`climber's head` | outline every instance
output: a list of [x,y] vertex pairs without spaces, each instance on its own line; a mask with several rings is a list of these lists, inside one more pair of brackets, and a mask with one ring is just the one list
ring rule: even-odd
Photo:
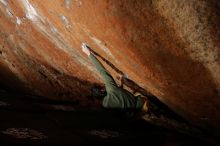
[[101,100],[107,95],[105,88],[105,87],[97,85],[95,85],[92,89],[92,97],[96,99]]

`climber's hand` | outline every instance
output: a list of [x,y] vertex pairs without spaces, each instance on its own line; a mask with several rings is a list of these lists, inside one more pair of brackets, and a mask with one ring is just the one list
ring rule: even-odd
[[116,77],[118,84],[119,87],[123,87],[124,81],[123,83],[124,75],[122,74],[120,74],[117,76]]
[[88,57],[91,53],[89,46],[85,43],[82,43],[82,44],[81,48],[82,46],[82,50]]

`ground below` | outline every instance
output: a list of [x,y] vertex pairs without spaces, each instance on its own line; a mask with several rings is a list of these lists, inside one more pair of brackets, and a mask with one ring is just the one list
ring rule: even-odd
[[192,136],[193,135],[182,134],[174,130],[170,130],[162,127],[153,125],[143,120],[133,120],[120,117],[108,111],[98,110],[95,109],[85,110],[76,109],[70,104],[35,98],[24,98],[28,95],[22,95],[9,93],[1,89],[0,94],[0,142],[1,146],[6,145],[18,144],[25,145],[99,145],[150,145],[167,146],[173,145],[177,146],[200,145],[212,145],[207,142]]

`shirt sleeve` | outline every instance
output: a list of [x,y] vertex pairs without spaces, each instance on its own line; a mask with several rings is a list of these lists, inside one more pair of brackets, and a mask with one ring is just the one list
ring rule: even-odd
[[115,82],[113,78],[109,73],[100,62],[92,53],[89,55],[89,59],[90,58],[92,62],[95,66],[98,72],[99,72],[103,79],[106,87],[107,92],[114,90],[116,87],[117,89],[117,84]]

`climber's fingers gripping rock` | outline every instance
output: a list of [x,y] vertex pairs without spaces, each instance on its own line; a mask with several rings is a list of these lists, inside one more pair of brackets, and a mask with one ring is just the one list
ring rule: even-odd
[[81,45],[82,49],[82,50],[88,57],[91,53],[90,48],[86,43],[82,43],[82,47]]

